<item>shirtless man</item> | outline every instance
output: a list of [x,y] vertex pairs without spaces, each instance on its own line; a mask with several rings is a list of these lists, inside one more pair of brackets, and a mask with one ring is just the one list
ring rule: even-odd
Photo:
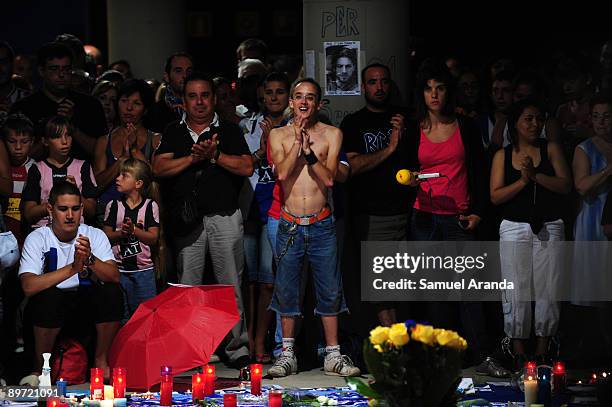
[[340,354],[337,331],[337,314],[347,311],[343,295],[341,275],[337,269],[337,251],[335,225],[327,199],[328,193],[338,169],[338,156],[342,141],[341,130],[318,121],[318,112],[321,107],[321,89],[318,83],[311,79],[302,79],[296,83],[291,94],[290,103],[294,118],[293,124],[272,130],[269,137],[270,149],[278,181],[281,186],[283,199],[277,239],[278,266],[273,297],[270,308],[281,314],[283,351],[268,372],[272,377],[281,377],[297,373],[297,360],[294,353],[294,334],[295,318],[300,317],[300,275],[305,255],[308,255],[315,283],[317,302],[315,313],[321,316],[326,340],[326,351],[324,370],[326,375],[351,376],[359,375],[360,371],[347,356]]

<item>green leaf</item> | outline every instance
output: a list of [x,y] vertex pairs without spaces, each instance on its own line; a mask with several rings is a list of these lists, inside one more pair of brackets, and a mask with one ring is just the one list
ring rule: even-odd
[[345,379],[348,385],[352,388],[354,387],[357,392],[366,397],[380,400],[384,398],[383,397],[362,380],[358,378],[354,377],[346,377]]

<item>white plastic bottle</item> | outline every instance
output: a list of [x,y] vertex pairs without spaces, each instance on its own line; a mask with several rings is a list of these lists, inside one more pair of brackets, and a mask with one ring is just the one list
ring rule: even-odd
[[51,353],[43,353],[42,355],[44,360],[42,369],[42,373],[39,377],[39,387],[50,387],[51,385],[51,372],[50,361]]

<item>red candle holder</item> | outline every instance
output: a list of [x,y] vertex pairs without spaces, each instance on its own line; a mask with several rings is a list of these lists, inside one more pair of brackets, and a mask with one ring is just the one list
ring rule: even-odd
[[204,396],[210,396],[214,394],[215,388],[215,365],[206,365],[204,369],[204,380],[205,378],[204,387]]
[[163,366],[161,369],[160,399],[160,406],[172,406],[173,379],[172,372],[172,368],[168,366]]
[[237,395],[234,393],[225,393],[224,396],[223,406],[226,407],[236,407],[237,405]]
[[116,367],[113,370],[113,386],[114,398],[125,398],[126,382],[126,368]]
[[552,385],[554,393],[560,393],[564,391],[566,387],[566,373],[565,366],[563,362],[558,361],[553,364],[552,379]]
[[276,391],[271,391],[267,394],[269,395],[268,402],[269,407],[282,407],[282,392]]
[[537,370],[537,365],[534,361],[530,361],[526,363],[524,367],[524,377],[532,376],[533,377],[538,377]]
[[104,389],[103,368],[91,368],[90,373],[90,396],[91,400],[104,400]]
[[192,375],[192,399],[195,405],[196,400],[203,400],[204,398],[205,375],[201,373],[196,373]]
[[261,395],[262,372],[263,372],[262,364],[250,364],[251,384],[251,393],[254,395]]
[[60,407],[61,402],[59,397],[48,397],[46,402],[46,406],[49,407]]

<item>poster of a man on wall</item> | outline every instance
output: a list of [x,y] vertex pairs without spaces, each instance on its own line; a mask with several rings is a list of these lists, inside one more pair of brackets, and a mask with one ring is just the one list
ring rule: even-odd
[[326,68],[325,85],[325,96],[344,95],[360,95],[360,72],[359,59],[360,41],[343,41],[341,42],[324,42]]

